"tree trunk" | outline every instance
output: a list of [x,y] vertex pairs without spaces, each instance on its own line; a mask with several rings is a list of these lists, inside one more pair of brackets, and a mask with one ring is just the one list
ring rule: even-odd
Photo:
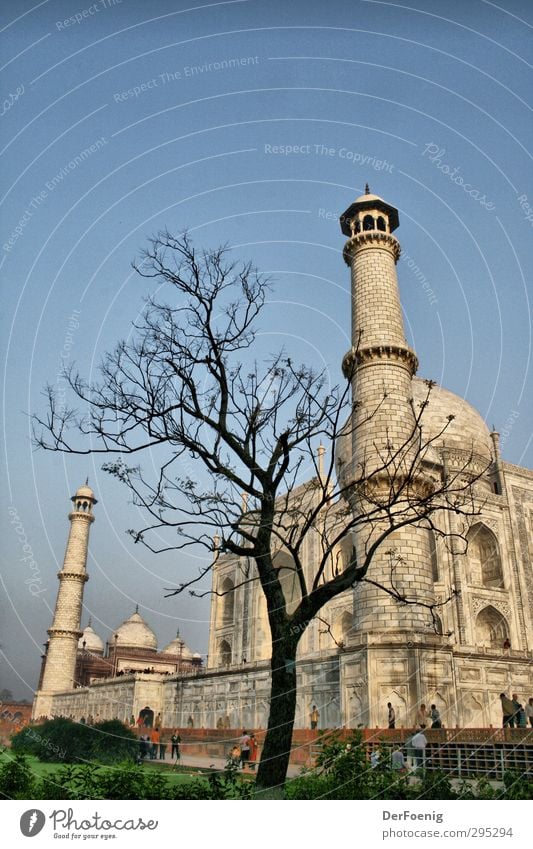
[[292,635],[283,635],[273,636],[273,648],[271,664],[271,690],[268,726],[258,771],[256,789],[260,798],[281,798],[286,777],[290,757],[292,737],[296,706],[296,651],[298,640]]

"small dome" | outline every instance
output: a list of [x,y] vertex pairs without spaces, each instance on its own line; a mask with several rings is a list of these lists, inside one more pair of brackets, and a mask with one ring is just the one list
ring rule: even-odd
[[119,647],[140,648],[147,650],[157,650],[157,639],[153,631],[146,623],[137,610],[115,630],[111,636],[110,641],[110,645],[114,645],[115,641],[115,634],[117,638],[116,642]]
[[178,632],[177,636],[162,650],[162,653],[175,655],[181,657],[181,659],[191,660],[194,656],[191,650],[180,637]]
[[78,641],[78,649],[82,651],[84,647],[88,651],[96,653],[103,653],[104,649],[104,645],[102,640],[96,633],[90,625],[87,625]]
[[83,485],[78,488],[75,494],[74,498],[87,498],[94,499],[94,493],[92,489],[87,485]]
[[368,193],[370,194],[364,194],[360,196],[356,199],[354,203],[358,203],[374,201],[378,201],[382,203],[386,202],[380,197],[374,194]]

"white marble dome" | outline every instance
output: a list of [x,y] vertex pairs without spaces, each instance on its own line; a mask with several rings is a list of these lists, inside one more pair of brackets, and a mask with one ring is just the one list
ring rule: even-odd
[[[436,437],[446,424],[445,432],[435,440],[435,447],[457,448],[466,451],[472,451],[490,462],[492,458],[492,443],[489,430],[485,422],[477,410],[461,397],[438,385],[434,385],[429,395],[429,399],[422,418],[422,425],[425,439]],[[415,377],[412,382],[415,410],[427,397],[428,387],[424,379]],[[451,415],[455,417],[447,424],[447,419]]]
[[[434,385],[431,390],[428,401],[421,420],[425,441],[435,438],[433,447],[437,452],[439,448],[458,449],[479,455],[489,463],[492,459],[492,443],[489,429],[478,411],[466,401],[450,391],[438,385]],[[351,460],[352,448],[352,435],[347,424],[337,437],[336,450],[336,463],[337,473],[342,476],[342,468]],[[428,387],[424,379],[416,377],[412,380],[413,400],[417,412],[420,404],[427,399]],[[447,420],[450,415],[454,417],[449,423]],[[431,452],[428,457],[437,457]],[[445,428],[441,436],[437,436]]]
[[116,642],[118,646],[132,648],[141,648],[145,650],[157,651],[157,639],[154,633],[144,620],[137,610],[115,630],[112,634],[109,641],[110,645],[114,645],[116,634],[117,638]]
[[194,656],[191,650],[181,638],[178,632],[176,637],[161,651],[165,654],[169,654],[176,655],[186,660],[191,660]]
[[94,493],[92,489],[88,485],[84,484],[85,485],[80,486],[76,492],[74,498],[78,499],[78,498],[82,499],[85,498],[94,499]]
[[104,649],[104,645],[102,640],[90,625],[87,625],[78,641],[78,649],[81,650],[85,648],[85,650],[95,653],[103,653]]

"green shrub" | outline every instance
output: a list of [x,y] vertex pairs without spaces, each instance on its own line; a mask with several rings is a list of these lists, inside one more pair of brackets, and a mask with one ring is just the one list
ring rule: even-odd
[[21,754],[15,754],[15,756],[6,758],[0,765],[0,797],[8,799],[29,799],[33,798],[35,791],[35,780],[26,759]]
[[117,720],[105,721],[93,726],[76,723],[59,717],[37,726],[28,726],[12,738],[12,747],[14,751],[37,756],[41,761],[65,763],[113,763],[135,759],[138,749],[137,739],[131,730]]

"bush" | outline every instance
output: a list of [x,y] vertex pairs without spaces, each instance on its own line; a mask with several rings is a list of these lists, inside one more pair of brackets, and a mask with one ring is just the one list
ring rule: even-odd
[[134,761],[138,751],[137,739],[131,730],[117,720],[105,721],[93,726],[76,723],[66,719],[59,718],[48,721],[38,726],[28,726],[12,738],[12,749],[17,752],[35,755],[42,761],[69,763],[89,762],[104,763],[114,763],[127,760]]
[[144,768],[142,765],[120,764],[115,767],[75,766],[68,765],[58,770],[53,777],[48,776],[42,779],[36,789],[36,798],[77,800],[118,799],[130,800],[182,799],[205,800],[236,799],[250,798],[250,786],[241,781],[239,777],[215,774],[209,776],[207,780],[201,779],[192,781],[173,787],[167,780],[166,773]]
[[21,754],[17,754],[13,757],[9,757],[0,764],[0,797],[8,799],[29,799],[33,798],[35,791],[35,781],[30,768],[25,758]]

